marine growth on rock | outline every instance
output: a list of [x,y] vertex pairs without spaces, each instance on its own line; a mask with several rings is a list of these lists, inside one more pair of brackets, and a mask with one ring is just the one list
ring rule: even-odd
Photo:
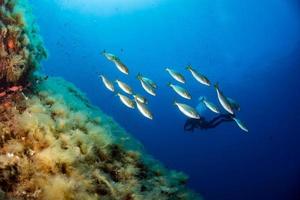
[[34,22],[29,8],[26,2],[11,0],[0,0],[0,74],[1,86],[9,84],[15,84],[25,82],[29,77],[38,67],[41,60],[47,56],[47,54],[40,37],[38,34],[38,29]]

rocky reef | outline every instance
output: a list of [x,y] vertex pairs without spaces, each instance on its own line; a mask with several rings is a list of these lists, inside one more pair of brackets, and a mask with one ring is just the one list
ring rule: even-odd
[[33,72],[38,68],[40,60],[47,56],[41,39],[38,33],[38,29],[31,14],[29,6],[25,2],[13,0],[0,0],[0,75],[1,87],[5,84],[17,84],[26,81]]
[[1,116],[0,123],[0,185],[2,195],[14,199],[45,199],[49,200],[86,199],[194,199],[197,198],[185,188],[186,176],[181,173],[166,170],[157,162],[143,152],[140,144],[132,139],[126,132],[109,117],[96,108],[90,105],[86,97],[82,94],[72,85],[59,78],[49,78],[32,87],[34,89],[27,92],[25,97],[19,93],[14,93],[7,97],[10,104],[3,102],[0,107]]
[[185,185],[187,178],[184,174],[166,169],[157,161],[143,151],[142,145],[135,140],[111,118],[106,115],[97,108],[91,105],[87,98],[76,87],[60,78],[46,77],[34,73],[38,68],[40,59],[47,57],[36,27],[33,23],[30,11],[27,3],[8,0],[0,0],[0,26],[1,30],[0,47],[0,82],[1,86],[0,99],[0,199],[23,200],[106,200],[148,200],[152,199],[163,200],[177,200],[200,199],[197,195],[188,190]]

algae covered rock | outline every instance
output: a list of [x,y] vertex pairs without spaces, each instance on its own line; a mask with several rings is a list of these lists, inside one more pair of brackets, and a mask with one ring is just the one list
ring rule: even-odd
[[0,110],[2,117],[0,124],[0,186],[7,198],[24,199],[51,199],[55,200],[84,199],[162,199],[196,199],[197,197],[185,188],[186,176],[181,173],[166,170],[159,163],[143,152],[142,146],[127,133],[111,118],[105,115],[98,109],[90,105],[86,97],[82,94],[72,85],[59,78],[50,78],[34,86],[31,92],[26,93],[26,98],[17,93],[11,95],[13,103],[9,106],[0,105]]
[[38,34],[37,26],[33,23],[33,19],[29,8],[26,2],[14,0],[0,0],[0,76],[1,86],[9,84],[14,84],[26,81],[26,80],[38,67],[40,60],[46,57],[46,52],[43,46],[42,41]]

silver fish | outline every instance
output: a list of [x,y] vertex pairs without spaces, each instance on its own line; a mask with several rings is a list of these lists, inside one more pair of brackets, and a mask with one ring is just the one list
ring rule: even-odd
[[146,104],[148,103],[146,98],[138,94],[134,94],[133,97],[138,101],[141,103]]
[[192,76],[199,82],[202,84],[207,85],[205,86],[210,86],[210,82],[208,78],[195,70],[196,69],[193,69],[191,65],[189,66],[187,66],[186,69],[191,72]]
[[216,90],[218,97],[219,101],[223,108],[231,114],[234,114],[234,111],[229,101],[228,100],[223,94],[220,90],[218,85],[217,82],[214,86]]
[[112,92],[114,92],[115,91],[113,83],[104,76],[102,75],[98,76],[100,77],[102,81],[106,88]]
[[185,79],[183,75],[178,72],[174,70],[169,68],[165,68],[165,69],[173,78],[179,82],[184,83],[185,83]]
[[118,69],[118,70],[127,75],[129,74],[129,70],[125,64],[123,64],[121,60],[116,56],[110,53],[108,53],[105,51],[102,52],[102,53],[108,60],[113,62],[116,66]]
[[175,101],[174,103],[184,115],[190,118],[199,119],[200,119],[200,115],[199,114],[195,109],[188,105],[181,103],[179,103]]
[[184,88],[180,86],[172,84],[173,83],[168,83],[168,86],[172,88],[176,93],[182,97],[187,99],[191,99],[192,98],[189,92]]
[[140,102],[136,99],[135,100],[136,104],[138,109],[143,116],[147,118],[152,120],[153,118],[153,116],[149,109],[146,107],[146,105]]
[[242,121],[234,117],[232,117],[232,118],[241,129],[246,132],[250,132],[249,131],[248,129]]
[[116,57],[113,61],[119,70],[120,71],[125,74],[128,75],[129,74],[129,70],[126,65],[122,63],[122,61],[118,58]]
[[136,108],[135,107],[134,101],[132,100],[128,97],[119,93],[117,93],[117,97],[118,95],[120,99],[123,104],[128,107],[132,109]]
[[236,101],[231,98],[227,97],[228,102],[230,103],[232,108],[237,111],[240,111],[240,106]]
[[131,95],[133,92],[132,93],[132,88],[127,84],[119,80],[117,80],[115,81],[122,90],[126,93]]
[[141,84],[145,91],[151,95],[154,96],[156,96],[155,88],[154,88],[149,84],[142,79],[140,79]]
[[114,61],[116,57],[116,56],[110,53],[107,53],[105,50],[104,52],[103,50],[102,55],[108,59],[110,61]]
[[220,112],[217,106],[211,102],[206,99],[206,97],[200,97],[199,100],[209,109],[213,112],[219,114]]
[[143,79],[142,80],[150,85],[154,88],[156,89],[157,88],[157,84],[152,80],[146,77],[139,73],[137,76],[138,81],[139,80]]

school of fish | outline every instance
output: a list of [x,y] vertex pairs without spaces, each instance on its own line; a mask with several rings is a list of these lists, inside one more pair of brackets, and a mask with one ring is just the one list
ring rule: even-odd
[[[154,118],[152,113],[148,107],[148,100],[143,96],[134,92],[134,90],[126,83],[122,80],[118,79],[114,81],[109,80],[107,77],[102,74],[98,76],[102,81],[104,86],[111,92],[115,93],[119,98],[122,103],[127,107],[131,109],[137,109],[143,116],[151,120],[155,119]],[[216,94],[217,98],[220,104],[225,111],[232,115],[232,119],[237,125],[240,129],[246,132],[249,131],[245,124],[240,119],[236,118],[236,112],[240,110],[240,106],[232,99],[224,95],[223,91],[219,88],[219,84],[215,82],[214,87]],[[186,83],[186,79],[180,72],[168,67],[164,68],[168,74],[177,82],[177,84],[169,82],[167,85],[178,95],[183,98],[189,100],[193,98],[186,88],[182,85]],[[151,79],[139,73],[136,77],[140,82],[141,86],[146,92],[152,96],[156,96],[156,91],[158,88],[157,84]],[[200,119],[201,117],[197,110],[191,106],[174,100],[174,104],[182,114],[189,118]],[[113,63],[120,72],[126,75],[129,75],[129,70],[127,66],[117,56],[107,52],[103,50],[102,54],[106,59]],[[211,87],[211,83],[209,79],[190,65],[189,64],[186,68],[191,74],[194,79],[201,84],[207,87]],[[207,109],[217,114],[221,113],[220,108],[212,102],[207,99],[207,97],[203,96],[198,99]],[[120,92],[116,92],[114,84],[115,82],[120,89]]]

